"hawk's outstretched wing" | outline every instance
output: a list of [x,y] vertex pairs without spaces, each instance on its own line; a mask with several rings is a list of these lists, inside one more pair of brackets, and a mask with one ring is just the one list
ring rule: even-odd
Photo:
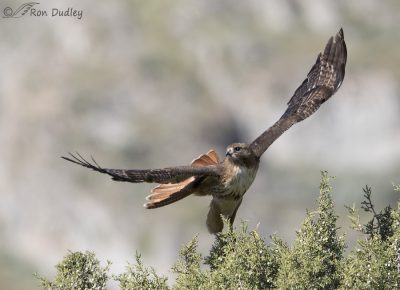
[[294,94],[288,103],[288,108],[278,121],[255,140],[251,143],[250,147],[259,158],[267,149],[279,136],[293,125],[305,119],[311,115],[327,100],[338,90],[342,83],[345,73],[345,68],[347,56],[347,51],[342,28],[335,36],[330,38],[323,52],[319,54],[316,62],[311,69],[306,78]]
[[100,167],[92,157],[93,164],[84,159],[78,152],[74,155],[70,153],[70,157],[61,157],[64,159],[74,163],[94,170],[112,176],[112,179],[116,181],[122,181],[136,183],[146,182],[151,183],[158,183],[162,184],[169,183],[178,183],[191,177],[210,176],[219,176],[220,172],[220,169],[218,165],[214,165],[198,167],[190,166],[181,166],[158,169],[131,169],[127,170],[121,169],[111,169]]

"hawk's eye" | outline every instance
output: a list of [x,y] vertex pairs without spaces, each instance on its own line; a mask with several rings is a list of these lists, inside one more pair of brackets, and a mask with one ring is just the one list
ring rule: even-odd
[[234,147],[234,151],[237,152],[239,152],[241,149],[241,147],[237,146],[238,147]]

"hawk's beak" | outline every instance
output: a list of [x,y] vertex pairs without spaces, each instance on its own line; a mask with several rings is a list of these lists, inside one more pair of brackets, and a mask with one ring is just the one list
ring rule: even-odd
[[232,156],[233,152],[233,148],[228,148],[226,154],[226,156]]

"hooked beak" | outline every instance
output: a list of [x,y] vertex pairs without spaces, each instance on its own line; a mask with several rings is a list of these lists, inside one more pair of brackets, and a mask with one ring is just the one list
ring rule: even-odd
[[233,152],[233,148],[228,148],[226,154],[226,156],[232,156]]

